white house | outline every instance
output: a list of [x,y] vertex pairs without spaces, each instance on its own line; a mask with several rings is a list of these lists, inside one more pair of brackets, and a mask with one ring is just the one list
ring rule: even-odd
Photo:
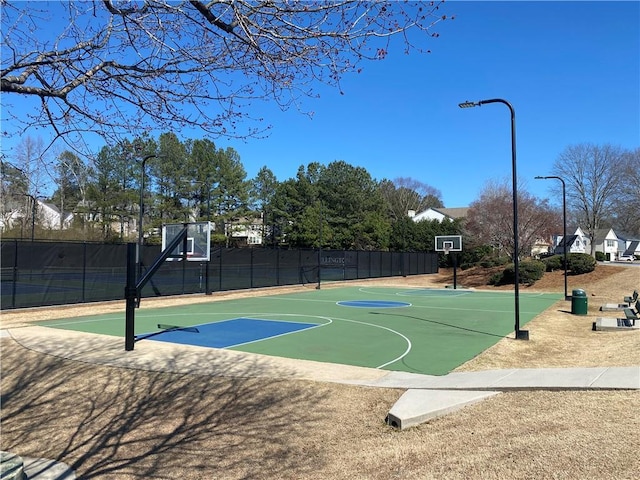
[[622,255],[633,255],[640,256],[640,239],[635,238],[631,238],[625,234],[616,233],[618,240],[618,250],[616,258],[618,258]]
[[[588,253],[587,249],[590,244],[589,240],[582,230],[578,227],[573,235],[568,235],[566,240],[568,249],[568,253]],[[557,235],[553,237],[553,253],[558,254],[564,254],[564,240],[562,235]]]
[[534,242],[531,249],[531,256],[537,258],[543,254],[548,254],[552,249],[552,244],[547,240],[541,238],[537,238]]
[[618,238],[613,229],[601,229],[596,231],[594,237],[595,251],[604,253],[606,260],[613,260],[617,258],[618,252]]
[[0,229],[12,228],[19,220],[30,222],[35,220],[36,224],[42,228],[55,230],[64,229],[69,228],[74,218],[74,214],[70,212],[65,212],[61,223],[61,214],[59,210],[54,204],[46,203],[39,199],[36,199],[35,218],[34,220],[32,216],[34,211],[24,211],[24,209],[20,209],[4,212],[0,221]]
[[[37,215],[38,222],[43,228],[57,230],[61,229],[62,224],[62,229],[66,229],[70,227],[74,217],[74,214],[70,212],[64,212],[62,215],[60,211],[54,204],[49,203],[45,203],[38,199],[37,202]],[[60,221],[62,216],[62,222]]]
[[446,219],[450,221],[460,218],[466,218],[469,207],[459,207],[457,208],[429,208],[413,216],[412,218],[415,223],[424,220],[438,220],[440,223]]
[[261,218],[250,219],[244,218],[237,223],[229,223],[225,224],[225,235],[230,237],[242,244],[249,246],[263,245],[263,236],[270,234],[270,227],[265,226]]
[[24,217],[23,213],[18,210],[12,210],[8,211],[3,211],[0,217],[0,232],[11,228],[23,219]]

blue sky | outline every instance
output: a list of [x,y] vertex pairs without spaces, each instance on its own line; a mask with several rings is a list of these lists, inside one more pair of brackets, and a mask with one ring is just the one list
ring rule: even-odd
[[[273,104],[255,102],[251,115],[264,118],[272,127],[269,138],[245,140],[215,138],[217,147],[237,149],[250,179],[266,164],[281,181],[295,176],[299,166],[315,162],[326,164],[339,159],[364,168],[377,180],[410,177],[440,190],[445,207],[467,206],[476,199],[488,181],[511,180],[510,115],[506,105],[494,104],[463,110],[457,106],[461,101],[502,98],[514,105],[516,118],[518,176],[524,188],[540,198],[549,197],[556,182],[533,180],[534,175],[549,175],[554,161],[566,147],[580,143],[611,144],[630,149],[640,148],[640,2],[560,2],[548,1],[526,2],[447,1],[440,12],[456,18],[437,24],[438,39],[427,39],[422,46],[431,50],[429,55],[405,54],[401,42],[393,43],[385,60],[363,64],[362,73],[346,76],[342,82],[343,96],[336,90],[319,86],[320,99],[305,99],[303,109],[314,112],[312,119],[294,110],[282,112]],[[202,132],[184,131],[180,138],[203,138]]]
[[440,189],[445,207],[467,206],[476,199],[488,180],[511,180],[510,114],[506,105],[494,104],[463,110],[457,106],[461,101],[500,98],[510,101],[516,112],[517,174],[526,189],[540,198],[550,197],[554,181],[532,180],[535,175],[549,175],[554,161],[566,146],[586,142],[618,145],[624,148],[640,148],[640,2],[448,2],[443,6],[443,13],[456,18],[436,25],[440,38],[429,40],[430,55],[404,54],[400,45],[383,61],[365,64],[362,73],[344,78],[343,93],[324,89],[319,100],[306,100],[305,107],[315,112],[312,120],[295,111],[281,112],[275,108],[256,106],[273,126],[269,139],[229,142],[238,151],[250,177],[255,175],[261,166],[267,165],[281,181],[294,176],[299,166],[315,161],[325,164],[338,159],[366,168],[375,179],[409,177]]

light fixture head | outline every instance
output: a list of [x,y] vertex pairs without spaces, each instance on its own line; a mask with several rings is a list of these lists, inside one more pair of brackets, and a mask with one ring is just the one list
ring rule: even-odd
[[476,102],[464,101],[466,102],[459,103],[459,107],[462,108],[470,108],[478,106],[480,106],[480,103]]

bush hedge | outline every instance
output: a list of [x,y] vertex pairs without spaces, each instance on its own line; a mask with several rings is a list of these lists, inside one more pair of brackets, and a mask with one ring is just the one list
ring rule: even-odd
[[548,272],[552,272],[556,270],[563,269],[564,267],[564,255],[555,255],[542,260],[545,265],[545,270]]
[[[532,285],[543,276],[546,268],[545,262],[536,260],[526,260],[519,263],[519,283],[521,284]],[[490,278],[489,283],[492,285],[498,285],[515,284],[515,264],[510,264],[501,272],[495,274]]]
[[578,253],[571,253],[568,257],[568,268],[572,275],[577,275],[591,272],[595,270],[597,263],[595,258],[588,254]]

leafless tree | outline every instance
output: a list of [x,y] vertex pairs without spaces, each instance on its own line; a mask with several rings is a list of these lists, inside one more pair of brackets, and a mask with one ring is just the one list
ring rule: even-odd
[[433,25],[447,17],[439,12],[442,2],[408,2],[343,0],[339,1],[161,0],[114,0],[35,2],[2,0],[2,60],[1,87],[5,119],[25,129],[44,127],[53,129],[55,139],[63,138],[74,150],[78,139],[88,132],[97,133],[107,140],[117,140],[123,135],[139,135],[152,129],[167,131],[185,127],[198,127],[207,134],[244,137],[265,131],[259,119],[251,119],[250,104],[257,100],[275,101],[281,108],[298,107],[302,98],[316,95],[313,87],[320,82],[338,88],[344,74],[359,71],[362,60],[383,59],[392,48],[427,51],[425,37],[438,36],[432,30]]
[[46,147],[42,137],[38,137],[24,136],[17,145],[13,160],[15,164],[23,173],[27,181],[26,190],[20,193],[36,196],[43,193],[50,181],[50,173],[51,163],[50,156],[46,151]]
[[442,195],[439,190],[429,185],[409,177],[399,177],[391,181],[383,180],[380,185],[381,192],[387,203],[390,216],[395,220],[401,219],[406,217],[410,209],[418,213],[425,210],[430,207],[442,207]]
[[632,151],[625,154],[625,163],[618,205],[615,215],[615,228],[627,234],[633,235],[637,238],[640,238],[640,147]]
[[595,244],[594,239],[597,230],[603,227],[603,221],[614,217],[617,209],[621,204],[620,200],[625,182],[626,160],[626,152],[621,148],[607,144],[599,145],[585,143],[567,147],[559,156],[554,164],[553,173],[564,179],[566,186],[567,206],[578,215],[576,220],[591,240],[591,255],[595,255]]
[[[493,246],[498,254],[513,258],[514,250],[513,211],[513,199],[511,181],[494,181],[486,183],[479,198],[470,205],[465,226],[467,237],[471,239],[473,246],[485,244]],[[562,221],[560,212],[550,206],[546,200],[540,200],[530,194],[522,186],[518,186],[518,235],[519,257],[530,257],[533,244],[540,239],[548,239],[552,234],[562,230]]]

